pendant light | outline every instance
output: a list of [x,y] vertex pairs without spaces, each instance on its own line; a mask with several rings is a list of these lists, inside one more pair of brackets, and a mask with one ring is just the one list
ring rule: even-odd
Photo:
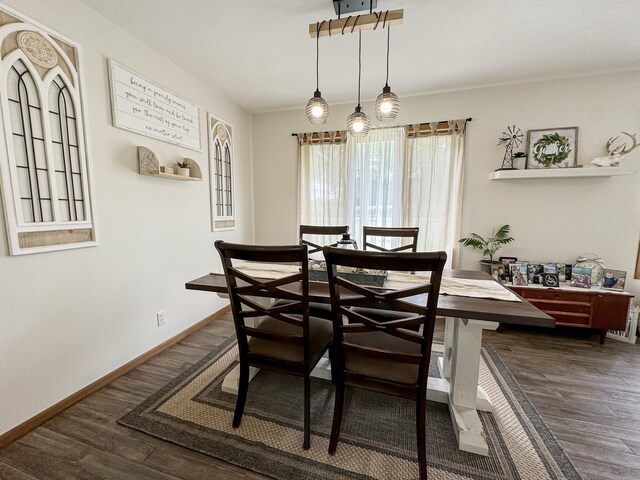
[[385,122],[395,120],[399,112],[399,99],[391,90],[388,84],[389,70],[389,56],[390,34],[390,24],[387,28],[388,32],[387,49],[387,64],[385,85],[381,94],[377,98],[375,104],[375,114],[378,120]]
[[310,123],[315,124],[325,124],[329,113],[329,107],[326,101],[323,99],[319,90],[319,49],[320,27],[320,23],[317,21],[317,29],[316,68],[316,89],[313,98],[310,99],[306,107],[306,115]]
[[371,123],[368,117],[362,110],[360,103],[361,70],[361,32],[358,32],[359,36],[358,73],[359,71],[358,80],[358,103],[354,112],[347,119],[347,129],[352,136],[359,137],[363,137],[367,135],[371,126]]

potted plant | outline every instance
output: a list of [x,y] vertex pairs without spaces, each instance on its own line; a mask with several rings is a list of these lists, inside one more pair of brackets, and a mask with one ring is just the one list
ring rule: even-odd
[[464,246],[482,250],[485,257],[480,261],[481,265],[481,270],[491,274],[493,265],[500,262],[494,261],[494,257],[496,253],[501,247],[514,241],[514,238],[510,236],[510,225],[503,225],[497,229],[493,229],[490,237],[485,238],[475,233],[471,233],[468,237],[462,238],[458,241]]
[[189,177],[190,175],[189,163],[187,159],[183,160],[185,161],[180,162],[180,161],[176,162],[176,163],[178,174],[184,176]]

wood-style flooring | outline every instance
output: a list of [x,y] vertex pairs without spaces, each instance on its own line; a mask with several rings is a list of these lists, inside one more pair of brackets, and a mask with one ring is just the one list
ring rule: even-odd
[[[83,479],[151,479],[156,480],[261,479],[265,477],[119,425],[117,419],[197,361],[234,332],[230,315],[226,314],[57,416],[12,444],[0,450],[0,479],[32,480]],[[598,336],[583,331],[566,329],[555,331],[509,327],[505,327],[502,333],[486,333],[485,340],[494,346],[579,469],[587,480],[640,480],[640,347],[609,340],[602,346],[598,344]],[[442,336],[442,325],[438,325],[437,338]]]

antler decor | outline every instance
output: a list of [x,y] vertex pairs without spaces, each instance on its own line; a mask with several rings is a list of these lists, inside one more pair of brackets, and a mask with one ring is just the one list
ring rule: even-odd
[[632,134],[623,131],[622,134],[627,136],[633,141],[632,145],[628,148],[626,143],[616,146],[614,145],[620,136],[610,137],[606,144],[606,148],[609,155],[605,157],[598,157],[593,159],[590,163],[599,166],[618,166],[621,160],[624,156],[640,146],[636,138],[636,133]]

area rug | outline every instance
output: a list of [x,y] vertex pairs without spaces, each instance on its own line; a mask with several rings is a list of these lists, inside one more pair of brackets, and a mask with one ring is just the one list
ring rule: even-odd
[[[236,364],[237,343],[230,339],[119,420],[124,425],[276,479],[418,479],[415,431],[415,408],[413,402],[352,388],[347,390],[341,436],[336,455],[327,454],[333,408],[333,386],[328,380],[312,380],[312,424],[311,449],[302,450],[302,379],[266,371],[259,372],[250,384],[247,403],[241,426],[237,430],[231,427],[236,396],[220,391],[223,378]],[[488,458],[458,450],[447,405],[431,402],[427,406],[427,451],[429,478],[433,480],[476,479],[490,480],[541,479],[581,479],[580,475],[542,419],[491,346],[483,346],[480,381],[495,405],[494,413],[480,413],[490,450]],[[432,375],[436,376],[436,358],[442,354],[442,345],[434,344]]]

